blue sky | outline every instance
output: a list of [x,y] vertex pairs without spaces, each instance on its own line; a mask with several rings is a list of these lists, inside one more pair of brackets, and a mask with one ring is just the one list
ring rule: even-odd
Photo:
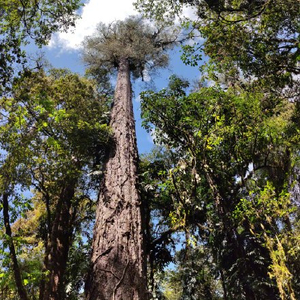
[[[95,26],[100,22],[106,23],[110,23],[116,20],[122,20],[131,15],[137,14],[132,4],[134,0],[111,0],[107,1],[101,0],[85,0],[85,5],[80,11],[81,19],[77,20],[76,27],[65,33],[60,33],[54,34],[48,46],[42,49],[45,54],[46,58],[54,68],[68,68],[72,71],[83,75],[85,68],[80,58],[81,44],[85,36],[92,35],[95,30]],[[170,64],[168,68],[163,70],[159,70],[155,77],[152,78],[154,87],[158,90],[166,86],[170,75],[176,74],[186,79],[193,81],[197,80],[200,76],[199,70],[195,67],[194,68],[186,66],[180,61],[180,49],[175,49],[170,52]],[[147,83],[137,80],[133,83],[134,95],[133,101],[136,124],[136,129],[139,153],[145,153],[150,151],[153,146],[150,135],[141,127],[140,107],[138,99],[139,93],[143,90],[147,89]],[[191,17],[193,13],[190,9],[185,9],[184,14]]]

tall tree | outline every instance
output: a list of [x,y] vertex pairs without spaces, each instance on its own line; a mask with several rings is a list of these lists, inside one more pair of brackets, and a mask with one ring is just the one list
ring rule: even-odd
[[299,76],[300,71],[299,64],[300,52],[299,41],[300,1],[284,0],[263,1],[240,0],[198,0],[194,1],[188,0],[137,0],[137,6],[146,14],[159,19],[166,15],[173,17],[181,14],[184,6],[193,7],[197,20],[185,20],[185,26],[199,33],[204,39],[203,43],[195,43],[194,47],[189,45],[184,48],[185,52],[183,56],[186,63],[199,64],[203,52],[210,58],[208,71],[213,71],[214,75],[225,75],[226,82],[232,85],[242,78],[246,78],[253,82],[258,82],[267,90],[283,92],[288,96],[295,98],[299,97]]
[[143,71],[167,65],[168,57],[164,50],[176,40],[176,34],[171,35],[164,27],[154,28],[137,18],[130,18],[122,22],[116,22],[108,26],[100,23],[95,35],[87,38],[85,42],[84,59],[92,70],[112,70],[117,69],[118,74],[113,106],[111,113],[110,125],[113,131],[115,143],[107,155],[107,159],[104,170],[104,176],[100,190],[98,207],[96,213],[96,220],[92,253],[92,269],[86,287],[87,299],[91,300],[118,299],[147,299],[146,259],[144,242],[143,209],[137,185],[137,166],[138,158],[132,102],[132,94],[130,72],[134,77],[143,76]]
[[[160,163],[161,169],[158,180],[154,175],[149,184],[155,197],[156,207],[160,207],[161,227],[170,228],[164,232],[172,233],[174,228],[184,230],[187,237],[186,248],[187,257],[200,246],[205,247],[207,255],[214,266],[213,271],[199,281],[198,287],[208,287],[209,279],[201,286],[202,280],[214,276],[222,281],[223,299],[296,299],[299,294],[298,277],[297,273],[299,262],[296,248],[299,244],[298,229],[298,219],[293,213],[293,196],[288,191],[290,178],[293,173],[293,166],[299,164],[298,152],[299,147],[297,127],[292,121],[298,110],[295,104],[283,99],[279,107],[273,98],[269,99],[258,88],[251,93],[231,88],[225,92],[219,88],[204,88],[187,96],[185,92],[186,83],[174,76],[170,83],[170,87],[159,92],[147,92],[141,96],[146,128],[150,129],[155,124],[155,140],[167,147],[173,162],[164,170],[166,164]],[[185,295],[194,288],[193,272],[199,267],[189,265],[189,260],[180,263],[192,272],[188,280],[183,275]],[[209,299],[207,295],[202,299]]]
[[[34,188],[39,197],[34,197],[44,204],[43,216],[35,233],[43,238],[35,240],[44,242],[44,270],[38,270],[41,275],[39,299],[63,299],[66,291],[65,282],[65,276],[70,248],[74,240],[74,229],[79,227],[77,223],[82,204],[88,197],[87,188],[83,188],[82,180],[86,173],[92,171],[94,166],[101,162],[110,135],[107,124],[107,103],[99,96],[93,83],[69,72],[52,70],[50,76],[46,76],[43,71],[27,73],[21,78],[15,81],[12,93],[13,98],[1,98],[2,121],[0,131],[0,144],[4,152],[2,157],[1,172],[6,180],[1,180],[1,192],[6,209],[3,211],[7,234],[10,238],[10,249],[11,255],[14,259],[13,263],[19,295],[23,294],[19,278],[24,278],[28,281],[26,271],[23,275],[17,268],[18,263],[16,251],[12,248],[15,239],[9,227],[8,215],[14,208],[8,209],[8,199],[14,201],[14,206],[17,210],[21,206],[17,199],[17,192],[18,186],[24,189]],[[24,245],[20,250],[28,249],[29,245]],[[19,225],[20,230],[15,231],[18,236],[22,230]],[[13,223],[17,218],[15,214],[11,213],[14,217]],[[86,179],[84,185],[89,185]]]
[[[187,113],[180,117],[182,111],[181,104],[162,90],[158,103],[154,101],[156,94],[148,98],[145,117],[153,116],[152,121],[160,130],[156,134],[157,139],[179,151],[178,143],[185,141],[186,145],[190,143],[198,146],[181,155],[196,158],[186,162],[192,170],[196,170],[203,154],[204,162],[198,173],[200,177],[198,185],[208,200],[210,196],[205,194],[204,181],[209,186],[211,195],[215,200],[214,208],[216,213],[211,221],[204,217],[207,223],[204,228],[212,222],[221,226],[210,234],[210,242],[215,240],[215,253],[223,283],[224,299],[237,299],[270,298],[293,299],[298,296],[297,257],[288,258],[298,243],[289,237],[289,242],[285,243],[281,237],[297,231],[297,219],[287,210],[296,195],[289,182],[294,180],[293,170],[297,169],[299,158],[298,150],[299,143],[295,133],[299,125],[299,53],[299,22],[300,2],[287,0],[261,1],[240,0],[236,1],[186,0],[137,0],[137,6],[147,14],[159,19],[167,14],[174,21],[174,15],[180,15],[184,6],[193,7],[198,20],[186,21],[185,27],[198,32],[204,39],[203,43],[197,43],[193,46],[185,45],[182,58],[186,64],[198,65],[204,52],[209,58],[209,62],[202,68],[214,82],[222,82],[222,87],[228,89],[232,103],[240,98],[237,108],[233,111],[228,107],[228,103],[220,91],[211,98],[212,94],[206,89],[201,89],[199,94],[206,94],[205,113],[201,114],[196,108],[191,109],[193,101],[197,99],[197,107],[202,102],[198,96],[190,98]],[[182,191],[186,194],[187,187],[186,180],[182,183],[178,178],[169,190]],[[169,124],[171,131],[162,129],[169,119],[166,113],[168,106],[173,117]],[[193,125],[193,121],[208,120],[199,131]],[[219,124],[223,126],[223,133],[218,129],[210,134],[205,130]],[[247,121],[248,130],[235,116],[237,112]],[[162,102],[165,111],[159,116],[160,112],[152,114]],[[177,202],[184,208],[184,197],[179,194]],[[241,105],[246,98],[249,103],[247,112]],[[285,197],[288,185],[293,194]],[[209,211],[210,206],[203,206],[201,212]],[[235,131],[225,128],[229,124],[235,127]],[[232,134],[233,147],[227,138]],[[215,102],[219,97],[223,98],[219,105]],[[185,208],[182,217],[188,216]],[[268,269],[271,275],[272,283],[268,277]],[[163,102],[167,99],[171,100],[167,105]],[[212,98],[215,104],[208,106]],[[194,117],[189,114],[191,110],[195,112]],[[207,120],[211,114],[215,119]],[[246,132],[252,127],[254,132]],[[235,217],[227,217],[233,212]],[[203,139],[197,142],[197,136]],[[195,155],[200,149],[201,155]],[[243,268],[250,272],[241,272]],[[231,258],[237,262],[232,264]],[[177,125],[182,121],[181,128]],[[298,101],[295,106],[290,105]],[[180,168],[176,172],[178,177]],[[290,139],[291,132],[294,136]],[[293,225],[289,226],[291,220]]]

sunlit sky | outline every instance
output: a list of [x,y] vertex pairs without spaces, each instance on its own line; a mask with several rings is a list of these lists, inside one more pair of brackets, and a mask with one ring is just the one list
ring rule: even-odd
[[[133,0],[86,0],[84,7],[80,9],[79,13],[81,17],[77,22],[76,27],[66,32],[54,34],[48,46],[42,49],[47,59],[53,67],[60,68],[68,68],[72,71],[83,75],[85,67],[80,58],[81,44],[85,36],[93,35],[96,25],[100,22],[107,24],[117,20],[123,20],[128,16],[137,14],[133,6]],[[180,48],[170,51],[170,64],[167,69],[159,71],[157,75],[153,78],[151,88],[161,89],[166,86],[170,75],[175,74],[192,81],[197,79],[201,76],[197,68],[188,67],[183,64],[180,59]],[[144,131],[141,127],[141,123],[139,103],[139,93],[143,90],[149,88],[149,83],[145,83],[140,80],[136,80],[133,85],[134,93],[134,110],[136,122],[136,128],[139,153],[149,152],[153,146],[152,140],[149,134]],[[185,14],[192,14],[192,10],[186,9]]]

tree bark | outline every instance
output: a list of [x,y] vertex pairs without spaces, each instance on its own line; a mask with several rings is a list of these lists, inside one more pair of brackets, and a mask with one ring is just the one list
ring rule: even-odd
[[127,59],[120,59],[117,82],[115,91],[114,104],[112,109],[110,125],[113,129],[115,144],[110,151],[104,169],[104,176],[101,186],[97,210],[91,261],[92,267],[86,286],[87,300],[148,300],[147,294],[146,265],[144,247],[144,237],[142,217],[141,201],[137,187],[137,162],[138,158],[132,102],[129,64]]
[[66,269],[69,251],[72,239],[72,219],[71,210],[72,202],[75,192],[75,183],[73,179],[67,186],[63,187],[56,207],[55,216],[51,229],[50,236],[50,240],[47,245],[45,261],[45,268],[49,273],[40,290],[40,300],[63,300],[65,295],[64,276]]
[[5,227],[5,232],[8,237],[8,244],[12,261],[13,271],[16,284],[17,288],[18,294],[21,300],[29,300],[27,293],[24,287],[21,275],[21,273],[15,249],[14,243],[12,237],[12,233],[10,223],[9,213],[8,194],[5,193],[3,196],[3,215]]

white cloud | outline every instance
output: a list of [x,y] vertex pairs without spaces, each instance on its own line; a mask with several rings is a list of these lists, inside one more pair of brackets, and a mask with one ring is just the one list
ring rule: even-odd
[[[87,0],[82,10],[81,17],[76,23],[76,27],[71,29],[67,32],[63,32],[54,34],[49,44],[50,48],[60,48],[62,52],[69,50],[75,50],[81,48],[81,44],[85,36],[88,36],[93,34],[98,23],[102,22],[107,24],[117,20],[122,20],[131,15],[135,15],[138,13],[133,6],[134,0]],[[181,16],[195,21],[196,18],[196,12],[195,8],[189,7],[184,7]],[[178,18],[176,24],[180,24]]]
[[49,45],[51,47],[60,47],[65,49],[63,50],[72,50],[80,48],[83,40],[85,36],[91,35],[95,31],[96,25],[100,22],[106,23],[110,23],[117,20],[123,20],[127,17],[138,13],[134,9],[133,4],[134,0],[89,0],[83,8],[81,18],[76,23],[76,27],[72,29],[67,32],[59,33],[54,35]]
[[182,12],[182,16],[190,20],[194,20],[194,21],[198,19],[197,14],[197,9],[196,7],[188,6],[185,5],[183,8]]

